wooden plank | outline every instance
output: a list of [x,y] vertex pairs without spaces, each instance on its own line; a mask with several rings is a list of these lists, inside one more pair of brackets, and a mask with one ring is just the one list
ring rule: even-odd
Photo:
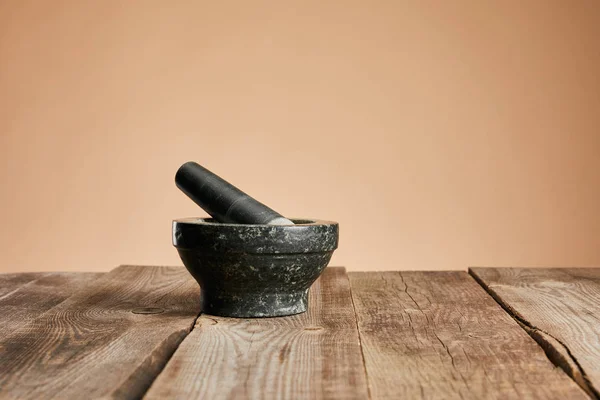
[[1,299],[11,294],[17,290],[22,286],[30,282],[45,276],[49,273],[35,273],[12,273],[0,274],[0,299]]
[[193,331],[183,342],[147,394],[146,399],[184,398],[189,399],[234,399],[261,398],[315,399],[324,398],[363,399],[367,397],[365,374],[347,276],[344,269],[329,267],[311,288],[308,313],[287,317],[255,319],[234,319],[204,315],[199,318]]
[[587,398],[586,394],[561,370],[554,367],[542,350],[512,318],[465,272],[362,272],[349,274],[371,395],[373,399],[419,398],[436,399],[476,399],[537,398],[544,399]]
[[5,338],[14,331],[30,322],[48,310],[60,303],[90,282],[104,274],[101,273],[52,272],[44,274],[38,274],[36,279],[30,280],[25,284],[19,286],[0,298],[0,338]]
[[553,361],[567,372],[587,391],[600,398],[600,269],[588,268],[563,268],[559,269],[533,268],[471,268],[470,272],[513,316],[519,320],[547,352]]
[[121,266],[91,283],[85,291],[80,291],[0,341],[0,398],[97,398],[101,397],[124,398],[138,398],[142,396],[178,345],[191,329],[199,311],[199,287],[183,267],[157,267]]

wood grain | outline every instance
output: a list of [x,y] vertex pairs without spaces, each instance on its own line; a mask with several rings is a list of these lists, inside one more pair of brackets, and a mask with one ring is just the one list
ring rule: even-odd
[[[78,292],[0,341],[0,398],[97,398],[101,397],[124,398],[140,398],[178,345],[191,329],[199,311],[199,287],[183,267],[154,267],[122,266],[92,282],[85,291]],[[153,310],[163,312],[156,314],[142,314]]]
[[583,388],[596,397],[600,397],[600,269],[588,268],[566,268],[556,269],[534,268],[471,268],[470,272],[507,310],[525,326],[530,333],[545,349],[554,362],[570,374]]
[[14,273],[0,274],[0,300],[16,291],[22,286],[30,282],[45,276],[49,273],[37,273]]
[[347,276],[344,269],[329,267],[311,288],[308,313],[280,318],[246,319],[224,318],[204,315],[199,318],[193,331],[183,342],[147,394],[146,399],[182,398],[189,399],[244,399],[271,398],[304,399],[335,398],[344,399],[367,398],[367,391],[364,369]]
[[562,370],[554,367],[542,350],[512,318],[465,272],[358,272],[349,274],[371,395],[373,399],[420,398],[435,399],[478,399],[537,398],[542,399],[589,398]]
[[103,275],[102,273],[53,272],[36,274],[35,279],[29,280],[23,284],[19,284],[8,293],[0,297],[0,340],[6,337],[16,330],[30,322],[45,312],[63,301],[95,279]]

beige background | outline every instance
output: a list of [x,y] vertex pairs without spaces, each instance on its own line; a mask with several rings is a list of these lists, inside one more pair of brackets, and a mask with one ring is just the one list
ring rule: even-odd
[[173,176],[180,163],[195,159],[284,214],[340,221],[342,241],[332,263],[356,270],[391,269],[463,269],[470,265],[583,266],[600,265],[600,3],[596,1],[236,1],[166,1],[0,0],[0,184],[0,271],[59,270],[107,270],[121,263],[180,264],[170,241],[171,218],[205,214],[174,187]]

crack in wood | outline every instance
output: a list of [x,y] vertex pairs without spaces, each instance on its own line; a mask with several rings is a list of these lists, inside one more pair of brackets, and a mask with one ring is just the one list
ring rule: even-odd
[[568,376],[549,361],[543,351],[486,292],[466,272],[456,271],[443,272],[390,271],[386,272],[355,272],[349,274],[353,302],[358,324],[371,398],[540,398],[557,399],[570,398],[589,399],[588,395]]
[[[465,385],[468,389],[469,385],[465,377],[457,367],[454,357],[445,343],[439,336],[435,328],[435,322],[430,319],[428,314],[422,308],[413,296],[408,290],[408,285],[405,280],[403,276],[401,271],[397,271],[401,281],[404,286],[403,290],[415,305],[420,312],[422,313],[429,325],[433,327],[432,333],[436,340],[440,343],[450,359],[451,364],[454,370],[458,374]],[[459,395],[462,399],[462,393],[458,392]],[[391,286],[396,289],[399,289],[392,284]],[[383,278],[386,282],[388,281],[384,278]],[[408,314],[409,318],[410,320],[410,314]],[[430,331],[426,329],[427,333]],[[459,330],[462,332],[462,329]],[[384,276],[382,273],[382,277]],[[411,323],[412,325],[412,318]]]
[[595,389],[578,361],[566,344],[551,334],[535,326],[518,313],[515,309],[505,302],[495,290],[478,276],[473,270],[469,268],[469,273],[478,284],[519,324],[542,348],[550,361],[555,365],[560,368],[570,377],[589,395],[596,400],[600,399],[600,394]]

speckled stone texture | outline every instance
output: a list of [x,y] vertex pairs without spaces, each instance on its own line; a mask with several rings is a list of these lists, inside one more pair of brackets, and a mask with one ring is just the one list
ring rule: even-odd
[[293,219],[294,225],[251,225],[218,223],[209,218],[188,218],[173,221],[173,242],[185,266],[201,286],[202,311],[208,314],[231,317],[269,317],[291,315],[307,311],[308,289],[327,265],[338,244],[338,223],[326,221]]

